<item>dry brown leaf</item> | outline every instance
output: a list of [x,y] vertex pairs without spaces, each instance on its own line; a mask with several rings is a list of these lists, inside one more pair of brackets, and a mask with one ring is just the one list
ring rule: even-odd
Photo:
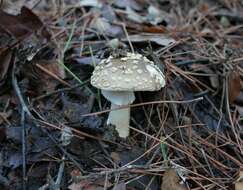
[[38,60],[35,64],[39,70],[37,70],[37,74],[39,79],[38,83],[41,83],[41,89],[39,90],[52,91],[56,88],[57,84],[58,86],[58,81],[68,86],[68,85],[65,81],[61,80],[65,78],[65,72],[63,66],[62,68],[60,64],[58,64],[57,60]]
[[0,23],[0,27],[1,31],[5,31],[6,32],[4,33],[11,34],[16,38],[20,39],[38,31],[41,36],[47,38],[45,39],[50,39],[50,34],[46,29],[40,18],[29,9],[26,7],[22,7],[21,10],[20,14],[16,15],[12,15],[5,12],[0,9],[0,18],[1,16]]
[[241,86],[241,81],[240,76],[238,72],[235,71],[230,74],[228,83],[230,84],[228,84],[229,88],[229,102],[232,103],[234,102],[239,95],[240,94]]
[[243,171],[240,171],[238,178],[236,181],[235,186],[235,190],[243,190]]
[[61,67],[57,60],[39,60],[37,63],[42,66],[47,70],[60,78],[63,79],[65,78],[65,72],[62,66]]
[[137,31],[149,33],[164,33],[168,32],[166,28],[167,27],[161,26],[163,25],[159,26],[150,26],[144,25],[133,23],[132,24],[128,22],[129,23],[126,23],[127,28],[136,30]]
[[199,10],[204,13],[208,12],[209,8],[209,5],[207,3],[203,3],[199,6]]
[[165,171],[164,175],[162,181],[163,179],[161,186],[161,190],[187,190],[187,189],[184,185],[180,184],[180,179],[175,170],[173,169],[167,169],[169,170]]
[[115,163],[119,163],[121,160],[120,155],[116,152],[111,152],[110,157],[111,155],[111,157]]
[[81,172],[77,169],[73,169],[75,170],[71,171],[71,175],[74,182],[70,185],[69,185],[68,189],[71,190],[103,190],[104,188],[105,182],[106,184],[106,186],[109,187],[113,184],[109,183],[109,181],[106,181],[102,178],[95,181],[94,181],[90,179],[80,179],[81,175],[82,176]]

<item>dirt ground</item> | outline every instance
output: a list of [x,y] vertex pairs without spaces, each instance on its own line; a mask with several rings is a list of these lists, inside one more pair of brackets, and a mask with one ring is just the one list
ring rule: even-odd
[[[153,190],[243,190],[243,42],[243,1],[235,0],[116,0],[0,0],[0,190]],[[154,91],[135,91],[136,100],[126,107],[130,107],[130,135],[126,138],[120,138],[115,125],[107,124],[111,103],[102,94],[101,90],[91,84],[91,77],[95,68],[107,60],[123,60],[129,53],[140,54],[151,63],[158,73],[164,73],[165,86]],[[135,80],[139,84],[144,85],[142,74],[140,78]],[[128,79],[120,78],[123,82]]]

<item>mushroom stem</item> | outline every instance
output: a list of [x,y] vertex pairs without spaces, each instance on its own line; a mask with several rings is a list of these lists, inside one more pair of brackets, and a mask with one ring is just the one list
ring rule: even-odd
[[[121,109],[118,110],[110,111],[109,116],[107,122],[107,124],[111,124],[116,126],[116,129],[120,137],[125,138],[130,135],[129,134],[130,112],[130,107]],[[112,103],[111,105],[111,109],[116,109],[122,107],[118,105]]]
[[[111,124],[116,126],[116,129],[120,137],[125,138],[129,135],[129,129],[130,113],[130,109],[129,107],[127,108],[115,110],[110,112],[109,115],[107,122],[107,124]],[[133,92],[131,91],[111,91],[103,90],[101,91],[104,97],[111,102],[111,109],[116,109],[121,107],[122,106],[131,104],[135,99],[135,96]]]

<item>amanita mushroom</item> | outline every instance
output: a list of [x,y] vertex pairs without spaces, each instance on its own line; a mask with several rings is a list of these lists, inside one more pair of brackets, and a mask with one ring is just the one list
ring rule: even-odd
[[[97,88],[100,89],[104,97],[111,102],[111,109],[118,108],[122,106],[131,104],[135,99],[134,91],[156,91],[161,89],[165,84],[164,75],[156,65],[145,57],[140,54],[131,53],[127,53],[126,57],[116,58],[111,56],[106,59],[102,60],[100,64],[96,66],[93,72],[91,79],[91,84]],[[108,117],[107,124],[115,125],[117,130],[120,137],[126,138],[129,134],[130,108],[123,108],[118,110],[114,110],[110,112]]]

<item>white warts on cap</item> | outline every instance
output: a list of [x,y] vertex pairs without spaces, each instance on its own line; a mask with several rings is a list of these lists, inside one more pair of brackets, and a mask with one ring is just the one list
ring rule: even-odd
[[[104,61],[100,61],[103,62],[96,67],[91,78],[91,84],[96,87],[101,89],[115,91],[151,91],[158,90],[164,86],[165,82],[163,73],[156,67],[154,63],[143,56],[141,54],[127,53],[127,56],[120,58],[110,56]],[[141,80],[145,78],[145,81]],[[141,81],[143,83],[141,86]],[[140,77],[140,79],[137,78]]]
[[165,81],[163,73],[161,72],[159,68],[155,65],[146,65],[146,69],[150,72],[149,73],[151,76],[155,81],[155,82],[159,89],[164,86],[165,86]]

